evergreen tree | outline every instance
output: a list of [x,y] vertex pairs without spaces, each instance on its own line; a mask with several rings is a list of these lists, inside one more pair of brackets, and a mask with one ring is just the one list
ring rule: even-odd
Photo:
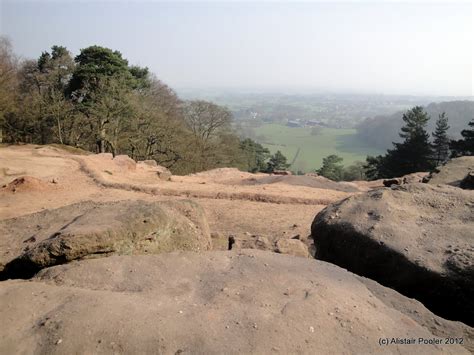
[[342,180],[347,181],[366,180],[366,172],[365,165],[362,161],[357,161],[352,164],[348,166],[343,169]]
[[466,129],[461,131],[462,139],[458,140],[454,140],[450,142],[450,147],[452,151],[452,155],[453,157],[465,155],[474,155],[474,118],[468,124],[471,129]]
[[364,165],[365,173],[366,176],[368,180],[376,180],[382,178],[386,175],[383,170],[384,168],[384,156],[380,155],[376,156],[367,156],[366,160],[366,164]]
[[393,143],[395,149],[388,150],[386,155],[383,159],[380,173],[381,177],[388,177],[401,176],[416,172],[431,170],[434,166],[432,159],[433,153],[429,140],[429,135],[426,131],[426,125],[430,118],[421,106],[417,106],[406,112],[402,117],[405,124],[401,129],[400,137],[405,140],[401,143]]
[[277,170],[285,170],[290,166],[287,162],[287,158],[278,150],[275,154],[271,156],[269,161],[267,164],[267,172],[271,173]]
[[448,118],[444,112],[440,116],[436,122],[436,127],[435,132],[432,133],[434,139],[432,145],[434,153],[434,159],[437,166],[444,162],[448,159],[449,151],[449,139],[447,135],[447,132],[450,127],[448,125]]
[[256,142],[249,138],[246,138],[240,142],[240,149],[243,153],[246,163],[248,171],[253,173],[258,172],[266,172],[267,168],[266,160],[270,157],[270,151],[266,148],[265,148],[260,144]]
[[344,171],[343,170],[343,165],[341,164],[344,159],[336,155],[329,155],[323,159],[323,164],[321,168],[317,170],[317,173],[331,180],[338,181],[342,180]]

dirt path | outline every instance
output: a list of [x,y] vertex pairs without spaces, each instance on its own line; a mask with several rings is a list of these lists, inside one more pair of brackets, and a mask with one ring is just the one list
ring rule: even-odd
[[[304,240],[310,233],[310,225],[313,218],[326,204],[350,196],[348,192],[297,185],[283,181],[271,181],[265,183],[268,174],[251,174],[232,169],[219,169],[187,176],[173,176],[170,181],[160,180],[154,170],[139,166],[135,167],[117,163],[108,155],[77,155],[56,147],[46,146],[23,145],[0,147],[0,186],[6,186],[0,189],[0,219],[12,218],[48,209],[52,209],[78,202],[90,200],[97,201],[109,201],[129,199],[158,200],[193,199],[199,201],[205,209],[212,231],[218,238],[216,245],[225,248],[228,236],[242,234],[264,236],[272,241],[282,237],[294,237],[299,235]],[[31,177],[13,187],[7,185],[15,179],[26,176]],[[252,184],[247,182],[262,179],[262,183]]]

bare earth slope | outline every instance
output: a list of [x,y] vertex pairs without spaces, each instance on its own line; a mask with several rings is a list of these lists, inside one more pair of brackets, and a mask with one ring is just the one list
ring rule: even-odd
[[[0,283],[0,317],[10,325],[0,329],[0,353],[20,352],[58,354],[73,353],[118,353],[202,354],[271,353],[292,354],[296,353],[315,354],[381,353],[460,354],[469,352],[459,345],[379,345],[379,337],[417,339],[440,339],[415,318],[380,299],[357,277],[338,267],[318,261],[257,251],[249,251],[241,253],[228,252],[163,254],[156,256],[120,256],[76,262],[46,269],[31,281],[8,281]],[[448,321],[463,336],[462,326]],[[404,306],[412,311],[417,308],[406,301]]]
[[463,179],[470,173],[474,172],[474,156],[465,156],[456,158],[449,161],[444,165],[439,167],[424,180],[430,184],[446,184],[454,186],[460,186]]
[[[327,203],[336,201],[352,194],[347,192],[308,186],[295,186],[283,183],[260,184],[256,186],[247,186],[243,182],[250,178],[258,179],[269,175],[240,172],[235,169],[218,169],[188,176],[173,176],[170,181],[161,179],[158,169],[147,164],[134,164],[123,158],[115,159],[109,154],[78,154],[53,146],[0,146],[0,220],[87,201],[104,202],[131,199],[139,199],[147,201],[159,201],[191,198],[202,205],[208,218],[211,231],[218,237],[214,241],[215,249],[226,249],[228,235],[244,236],[248,234],[267,237],[272,244],[282,238],[289,238],[299,235],[308,246],[312,241],[308,239],[311,220]],[[17,184],[12,188],[12,181],[27,176],[27,182],[34,180],[36,184]]]

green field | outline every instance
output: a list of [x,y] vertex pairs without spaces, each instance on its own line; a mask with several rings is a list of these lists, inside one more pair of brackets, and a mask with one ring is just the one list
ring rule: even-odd
[[306,172],[314,170],[321,166],[323,158],[331,154],[336,154],[340,156],[344,159],[343,164],[347,166],[356,161],[365,161],[366,155],[375,155],[383,153],[383,151],[370,147],[357,139],[356,133],[356,129],[344,129],[322,128],[320,132],[316,135],[311,135],[311,128],[293,128],[277,124],[265,124],[257,128],[254,128],[254,132],[259,142],[273,153],[279,150],[287,157],[289,163],[293,162],[290,169],[294,171],[300,170]]

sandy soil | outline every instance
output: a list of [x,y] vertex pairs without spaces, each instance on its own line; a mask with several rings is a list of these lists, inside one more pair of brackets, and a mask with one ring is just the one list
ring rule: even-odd
[[[339,200],[352,194],[342,191],[304,186],[272,181],[268,184],[249,185],[245,183],[249,179],[267,178],[268,174],[251,174],[232,169],[217,169],[187,176],[173,176],[170,181],[160,180],[155,171],[140,164],[135,168],[122,164],[117,164],[110,155],[77,155],[56,147],[44,146],[23,145],[0,147],[0,186],[4,186],[0,191],[0,219],[12,218],[47,209],[56,208],[78,202],[92,200],[100,202],[126,199],[161,200],[192,198],[200,202],[205,209],[212,231],[226,238],[231,234],[247,233],[266,236],[273,240],[279,237],[300,235],[306,237],[310,234],[310,224],[316,213],[320,211],[327,203]],[[11,181],[25,176],[38,179],[39,185],[24,183],[12,191]]]

